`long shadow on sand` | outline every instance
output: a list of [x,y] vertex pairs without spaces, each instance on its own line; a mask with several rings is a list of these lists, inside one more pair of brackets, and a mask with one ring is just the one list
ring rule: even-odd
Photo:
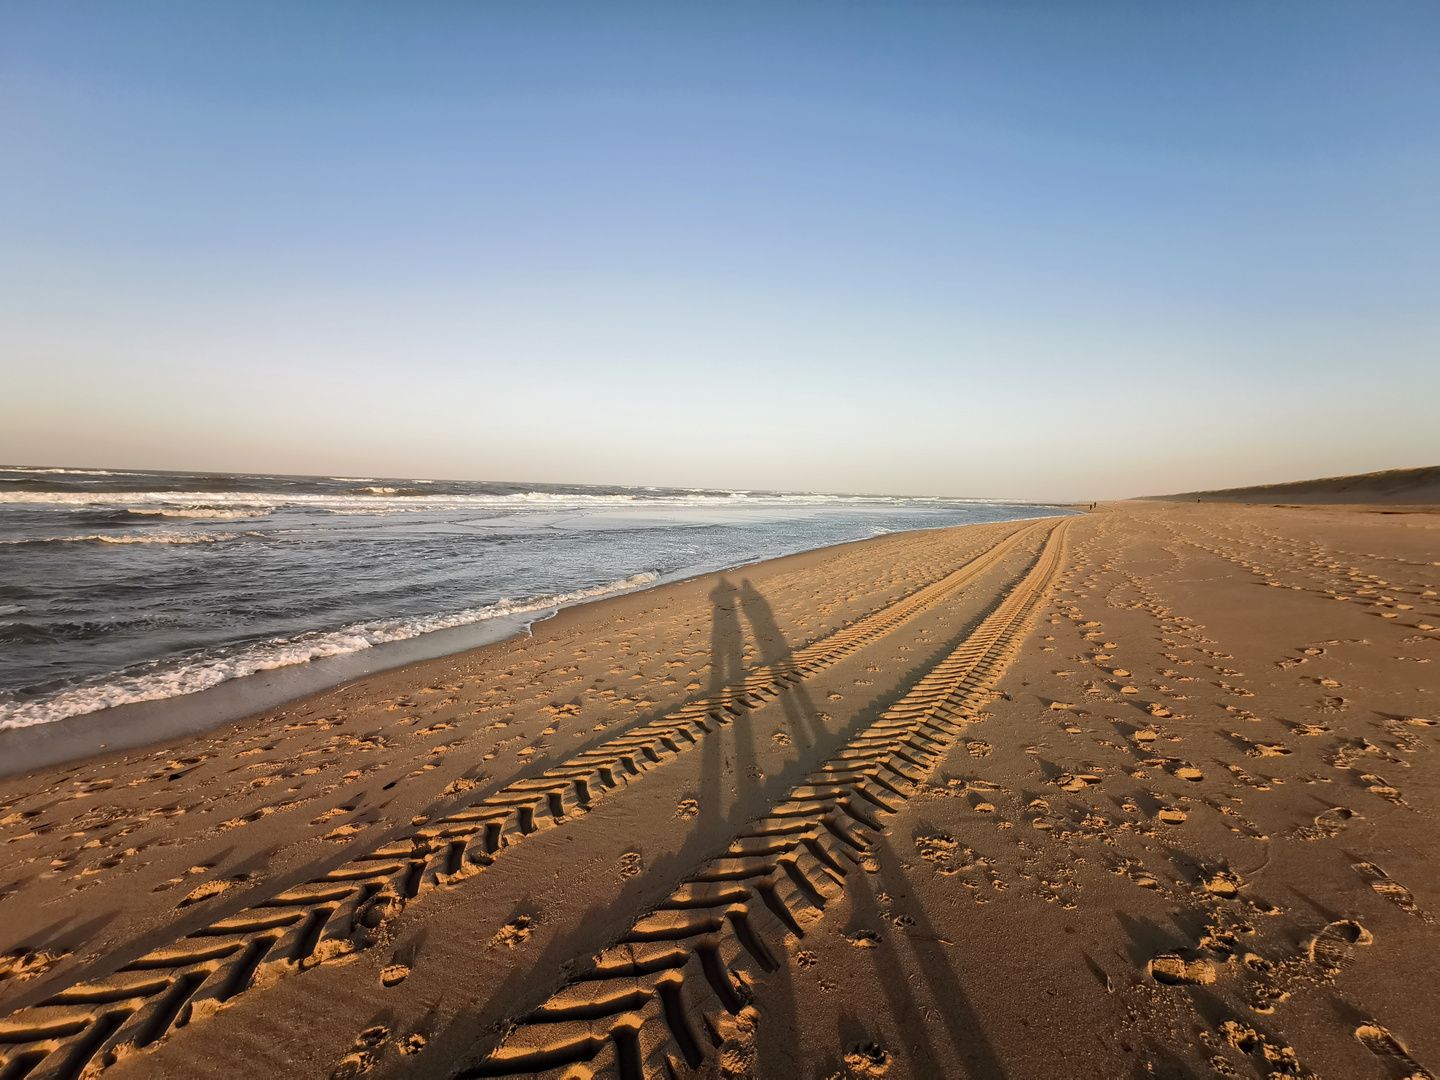
[[[973,631],[993,604],[954,627],[947,640],[929,642],[887,690],[856,710],[841,730],[827,731],[804,684],[792,685],[777,695],[799,753],[778,774],[762,776],[756,765],[750,709],[705,738],[698,787],[699,815],[678,849],[655,860],[612,901],[595,903],[581,918],[551,940],[533,962],[514,970],[480,1002],[445,1021],[433,1016],[425,1072],[416,1074],[413,1062],[381,1065],[376,1077],[445,1076],[478,1063],[504,1037],[507,1017],[520,1017],[568,981],[568,975],[611,941],[601,927],[625,925],[660,901],[678,881],[724,849],[731,837],[883,711]],[[746,623],[753,637],[756,668],[786,663],[794,655],[767,600],[746,580],[738,587],[723,577],[709,595],[712,604],[710,694],[744,683]],[[912,943],[939,998],[949,1003],[940,1020],[957,1056],[975,1077],[1004,1079],[1003,1070],[939,942],[916,940]],[[759,1007],[764,1011],[758,1034],[762,1061],[793,1061],[793,1047],[774,1042],[779,1032],[797,1030],[800,989],[788,964],[767,976]],[[916,1019],[918,1006],[903,975],[876,956],[876,977],[899,1024],[923,1048],[907,1053],[919,1076],[940,1057]],[[881,864],[897,875],[899,862],[882,842]],[[935,935],[923,917],[912,933],[917,938]],[[728,771],[733,773],[734,789],[728,805],[724,797]]]
[[[905,1049],[910,1059],[910,1076],[945,1075],[944,1061],[931,1040],[930,1018],[920,1005],[899,965],[885,956],[892,943],[906,940],[936,1001],[941,1003],[935,1011],[956,1056],[964,1064],[966,1076],[979,1080],[1005,1080],[1006,1073],[972,1003],[959,980],[932,923],[917,898],[913,896],[905,911],[914,921],[907,931],[884,934],[880,948],[865,950],[873,962],[875,979],[883,991],[892,1018],[905,1037]],[[877,841],[875,853],[880,864],[879,881],[893,895],[902,896],[912,892],[899,858],[885,838]],[[881,918],[874,895],[863,886],[852,889],[852,920],[881,926]]]

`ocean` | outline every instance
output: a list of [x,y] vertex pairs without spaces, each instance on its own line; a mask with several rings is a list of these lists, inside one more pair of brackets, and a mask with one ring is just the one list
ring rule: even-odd
[[[575,603],[847,541],[901,531],[1052,515],[1048,507],[957,499],[375,478],[204,474],[4,466],[0,471],[0,730],[48,724],[118,706],[193,694],[248,675],[306,664],[456,628],[503,621],[508,631]],[[455,635],[437,634],[434,656],[455,649]]]

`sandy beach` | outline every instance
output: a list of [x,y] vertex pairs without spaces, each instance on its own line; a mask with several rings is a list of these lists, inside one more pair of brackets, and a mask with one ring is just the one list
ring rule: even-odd
[[1092,514],[888,535],[575,607],[507,642],[382,673],[199,735],[0,780],[0,1079],[21,1077],[661,1077],[1429,1077],[1440,1071],[1436,842],[1440,837],[1440,515],[1427,506],[1102,503]]
[[0,1080],[1440,1080],[1440,319],[1440,4],[562,4],[9,0],[0,4],[0,281]]

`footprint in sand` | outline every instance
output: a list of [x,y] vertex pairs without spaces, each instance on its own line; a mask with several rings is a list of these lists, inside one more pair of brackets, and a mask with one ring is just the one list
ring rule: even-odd
[[1410,1080],[1427,1080],[1432,1075],[1420,1066],[1410,1055],[1402,1043],[1386,1028],[1374,1023],[1366,1023],[1357,1027],[1354,1033],[1356,1038],[1376,1056],[1390,1063],[1396,1076],[1403,1076]]
[[204,901],[225,891],[230,887],[231,881],[215,880],[201,884],[194,889],[179,903],[178,907],[186,907]]
[[1432,918],[1416,904],[1413,894],[1405,887],[1391,878],[1379,867],[1369,862],[1361,862],[1351,866],[1361,877],[1368,881],[1375,892],[1389,900],[1408,913],[1414,915],[1427,923],[1433,922]]
[[1239,876],[1230,871],[1221,870],[1201,876],[1201,887],[1207,893],[1227,899],[1235,898],[1243,884]]
[[1098,774],[1086,773],[1077,774],[1063,773],[1055,778],[1052,782],[1063,790],[1073,793],[1086,790],[1087,787],[1100,784],[1102,779]]
[[859,1077],[878,1077],[884,1075],[890,1067],[891,1059],[889,1052],[878,1043],[870,1042],[848,1046],[844,1056],[844,1061],[849,1075]]
[[[1220,1023],[1219,1029],[1228,1044],[1246,1054],[1257,1058],[1265,1063],[1264,1074],[1272,1076],[1309,1076],[1313,1074],[1303,1069],[1293,1048],[1287,1045],[1273,1043],[1253,1028],[1231,1018]],[[1224,1061],[1217,1057],[1214,1061]]]
[[1215,983],[1218,976],[1216,965],[1210,959],[1194,956],[1189,950],[1162,954],[1149,961],[1148,971],[1155,981],[1168,985],[1181,985],[1185,984],[1208,985]]
[[1355,920],[1339,920],[1330,923],[1311,940],[1307,947],[1307,958],[1329,976],[1336,974],[1342,966],[1350,962],[1353,948],[1372,945],[1374,940],[1372,933]]
[[[1247,755],[1255,757],[1276,757],[1289,755],[1291,751],[1282,744],[1268,744],[1252,742],[1245,751]],[[1232,733],[1232,737],[1249,742],[1237,733]]]
[[389,988],[397,985],[404,981],[410,971],[409,966],[402,964],[394,964],[384,968],[380,974],[380,980],[383,986]]
[[44,975],[55,963],[69,955],[68,951],[53,952],[21,948],[12,950],[0,956],[0,983],[10,980],[27,981]]
[[943,862],[948,860],[960,846],[958,842],[950,836],[942,834],[916,837],[914,843],[921,858],[933,862]]
[[361,1032],[355,1042],[355,1049],[343,1059],[330,1075],[330,1080],[350,1080],[371,1071],[377,1060],[377,1049],[385,1043],[391,1033],[385,1026],[374,1026]]
[[1368,790],[1379,797],[1399,806],[1408,806],[1398,789],[1387,784],[1382,777],[1372,774],[1365,774],[1360,777],[1361,781],[1368,785]]
[[1331,729],[1322,725],[1294,725],[1292,728],[1293,733],[1299,736],[1308,737],[1319,736],[1329,733]]
[[534,932],[537,920],[529,916],[519,916],[500,928],[492,938],[491,947],[503,946],[512,950],[526,941]]

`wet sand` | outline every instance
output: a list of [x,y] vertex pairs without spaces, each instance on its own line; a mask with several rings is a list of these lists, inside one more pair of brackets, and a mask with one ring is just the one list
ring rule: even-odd
[[1440,1069],[1436,952],[1440,631],[1440,513],[1370,508],[1121,503],[1084,516],[882,537],[567,610],[528,637],[380,674],[200,736],[0,780],[0,1076],[452,1076],[1248,1076],[1403,1077]]

